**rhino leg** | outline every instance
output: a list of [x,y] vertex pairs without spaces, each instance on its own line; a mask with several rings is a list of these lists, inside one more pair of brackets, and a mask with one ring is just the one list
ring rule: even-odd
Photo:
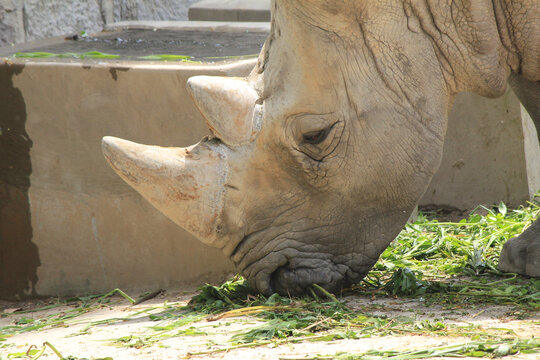
[[[530,227],[519,236],[509,240],[504,246],[499,261],[499,269],[503,271],[517,273],[535,277],[540,277],[540,217]],[[513,74],[509,80],[511,86],[525,108],[526,108],[534,122],[540,139],[540,82],[535,82],[524,79],[521,75]]]
[[500,270],[507,272],[517,273],[534,277],[540,277],[540,217],[525,231],[519,236],[508,241],[504,246],[500,257],[498,266]]

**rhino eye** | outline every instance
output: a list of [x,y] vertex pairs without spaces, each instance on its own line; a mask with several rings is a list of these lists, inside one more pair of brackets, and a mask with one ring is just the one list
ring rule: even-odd
[[309,132],[304,134],[303,135],[303,143],[308,144],[319,144],[325,140],[329,133],[332,127],[329,127],[329,128],[318,131]]

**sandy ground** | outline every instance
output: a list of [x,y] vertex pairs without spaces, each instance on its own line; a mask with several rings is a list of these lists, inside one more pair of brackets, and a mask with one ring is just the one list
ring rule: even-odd
[[[340,352],[361,353],[371,350],[409,350],[460,344],[473,341],[470,337],[440,337],[429,333],[398,336],[375,336],[367,338],[329,341],[324,342],[274,343],[254,348],[232,348],[230,340],[233,335],[261,324],[255,317],[245,317],[210,321],[206,318],[183,327],[188,333],[178,334],[178,328],[168,333],[176,335],[142,348],[120,346],[114,339],[123,338],[131,344],[136,343],[135,339],[157,333],[149,328],[161,324],[166,325],[167,321],[152,321],[150,315],[164,315],[164,305],[179,306],[186,304],[193,294],[166,294],[133,307],[124,298],[115,298],[110,304],[99,307],[54,327],[17,334],[0,343],[0,360],[16,358],[15,353],[25,352],[33,345],[40,349],[46,340],[54,345],[63,356],[93,359],[108,357],[115,359],[182,359],[186,358],[205,359],[293,359],[312,358],[318,355],[334,355]],[[406,317],[421,320],[439,321],[445,324],[467,325],[500,331],[514,331],[512,336],[524,339],[540,337],[540,314],[535,314],[525,320],[518,320],[511,314],[513,309],[503,306],[463,306],[451,309],[436,305],[427,306],[420,300],[359,297],[355,296],[342,299],[349,307],[376,315],[386,315],[391,318]],[[28,303],[18,303],[0,302],[0,327],[13,325],[23,318],[39,319],[73,309],[73,307],[63,306],[48,310],[22,314],[17,310],[43,307],[54,300],[42,300]],[[507,359],[540,359],[540,354],[517,354]],[[59,359],[48,347],[40,359]],[[107,320],[106,324],[94,324],[99,320]],[[115,317],[120,320],[112,322]]]

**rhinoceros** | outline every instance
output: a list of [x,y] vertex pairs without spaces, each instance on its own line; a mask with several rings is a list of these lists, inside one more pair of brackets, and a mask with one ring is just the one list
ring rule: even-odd
[[[107,136],[101,142],[105,157],[119,175],[162,213],[209,245],[219,248],[232,260],[254,289],[262,293],[301,294],[313,283],[333,292],[360,281],[403,227],[440,164],[449,110],[457,93],[470,90],[487,97],[500,97],[510,83],[540,130],[540,2],[536,0],[364,0],[338,1],[316,0],[273,0],[271,31],[252,73],[246,78],[196,76],[188,80],[187,87],[212,134],[188,148],[167,148],[143,145]],[[506,243],[500,262],[501,269],[540,277],[540,223],[538,219],[523,235]]]

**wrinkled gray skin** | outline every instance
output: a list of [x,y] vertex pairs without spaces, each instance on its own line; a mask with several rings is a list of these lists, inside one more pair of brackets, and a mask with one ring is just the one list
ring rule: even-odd
[[[501,96],[505,91],[508,79],[540,130],[540,2],[536,0],[417,0],[362,0],[338,1],[316,0],[274,0],[271,33],[255,69],[246,82],[257,91],[263,111],[262,125],[251,142],[234,144],[215,130],[215,136],[196,145],[197,154],[219,148],[228,165],[222,196],[223,206],[217,217],[212,244],[223,249],[254,288],[263,293],[302,294],[313,282],[335,292],[362,279],[401,229],[423,193],[440,163],[449,110],[456,93],[463,91],[473,91],[488,97]],[[540,277],[540,227],[538,221],[519,239],[510,241],[503,251],[500,267],[504,270]]]

